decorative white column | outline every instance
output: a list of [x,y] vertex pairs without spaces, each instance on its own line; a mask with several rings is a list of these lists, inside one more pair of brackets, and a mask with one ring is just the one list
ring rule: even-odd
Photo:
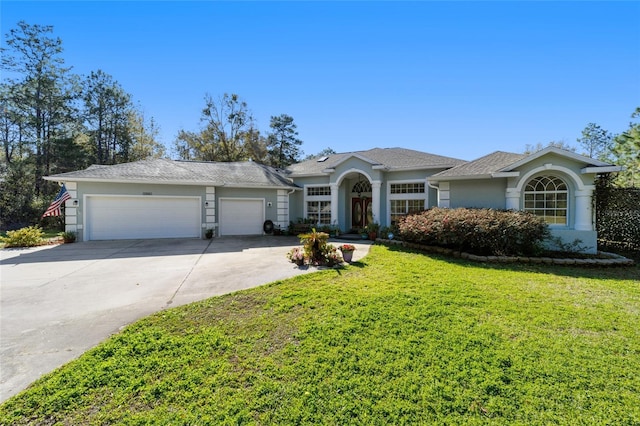
[[215,230],[217,226],[216,219],[216,214],[215,203],[216,199],[215,194],[215,187],[205,187],[205,222],[202,227],[205,229],[214,229],[214,235],[216,235]]
[[506,188],[506,210],[520,210],[520,198],[521,192],[514,188]]
[[65,202],[65,232],[74,232],[74,233],[78,231],[78,208],[79,202],[77,196],[77,182],[66,182],[65,185],[71,198]]
[[450,208],[450,186],[449,182],[440,182],[438,192],[438,207],[443,208]]
[[338,224],[338,205],[339,195],[338,197],[339,189],[339,185],[335,183],[330,183],[331,195],[331,225]]
[[280,229],[286,230],[289,224],[289,198],[287,190],[277,190],[277,224],[280,228]]
[[380,195],[381,191],[381,181],[374,181],[371,183],[372,191],[372,213],[374,222],[380,224],[380,213],[381,207],[380,209],[381,197]]
[[576,230],[593,231],[593,221],[592,198],[593,188],[588,188],[584,190],[577,190],[575,193],[575,214],[574,229]]

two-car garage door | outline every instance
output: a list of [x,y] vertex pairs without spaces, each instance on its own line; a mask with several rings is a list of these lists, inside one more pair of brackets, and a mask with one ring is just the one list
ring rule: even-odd
[[158,238],[199,238],[201,234],[201,210],[199,197],[116,196],[86,196],[85,240],[139,239]]

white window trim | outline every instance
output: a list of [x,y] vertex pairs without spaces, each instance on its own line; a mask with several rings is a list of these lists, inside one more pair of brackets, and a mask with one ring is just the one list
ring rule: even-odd
[[[522,186],[520,205],[520,209],[526,212],[530,212],[536,209],[525,209],[525,202],[526,194],[545,193],[553,193],[557,194],[562,192],[567,194],[566,201],[566,224],[547,223],[548,228],[561,229],[568,229],[571,222],[571,191],[569,183],[565,178],[556,173],[545,173],[547,174],[532,175]],[[532,180],[543,176],[556,178],[561,180],[565,185],[567,189],[564,191],[526,191],[526,187]]]
[[308,218],[308,202],[326,201],[331,202],[331,195],[325,195],[311,196],[307,195],[307,188],[314,187],[327,187],[331,188],[331,184],[309,184],[304,186],[303,209],[303,216],[305,220]]
[[[386,220],[387,224],[391,225],[391,200],[424,200],[423,208],[427,208],[429,199],[428,190],[429,187],[426,178],[424,179],[396,180],[391,180],[387,181],[387,203]],[[423,193],[391,193],[391,186],[395,184],[408,184],[411,183],[419,183],[424,184],[425,192]]]

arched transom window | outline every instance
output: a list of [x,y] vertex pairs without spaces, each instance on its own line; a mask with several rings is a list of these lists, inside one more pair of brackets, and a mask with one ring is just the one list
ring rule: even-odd
[[371,192],[372,188],[370,182],[365,180],[360,180],[353,186],[352,191],[352,193],[364,193]]
[[524,192],[524,210],[544,218],[547,223],[553,225],[567,225],[568,209],[568,191],[566,183],[561,179],[555,176],[540,176],[532,179],[526,184]]

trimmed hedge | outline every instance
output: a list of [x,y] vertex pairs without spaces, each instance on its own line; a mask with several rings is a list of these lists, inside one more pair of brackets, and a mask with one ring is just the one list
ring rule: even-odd
[[398,224],[400,238],[406,241],[427,245],[441,246],[480,255],[493,255],[497,256],[518,255],[532,255],[541,249],[543,240],[549,236],[548,227],[544,220],[532,214],[519,211],[507,211],[488,209],[459,208],[455,209],[433,208],[422,212],[406,216]]

